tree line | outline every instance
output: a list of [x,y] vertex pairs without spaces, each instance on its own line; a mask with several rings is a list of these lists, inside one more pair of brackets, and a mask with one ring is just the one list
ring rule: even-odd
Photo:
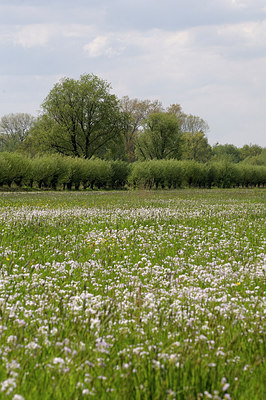
[[132,163],[138,161],[161,160],[192,160],[202,163],[213,161],[223,161],[235,163],[246,162],[256,165],[266,165],[266,149],[256,145],[246,145],[240,148],[230,144],[210,146],[206,135],[209,129],[207,122],[200,117],[189,114],[185,114],[179,104],[173,104],[165,109],[159,100],[148,100],[130,99],[127,95],[120,100],[113,94],[109,83],[92,74],[84,74],[77,80],[65,78],[55,85],[41,105],[42,111],[40,116],[36,118],[29,114],[21,113],[5,115],[0,119],[0,152],[17,152],[32,157],[51,154],[59,154],[76,158],[91,159],[96,158],[112,161],[118,160]]

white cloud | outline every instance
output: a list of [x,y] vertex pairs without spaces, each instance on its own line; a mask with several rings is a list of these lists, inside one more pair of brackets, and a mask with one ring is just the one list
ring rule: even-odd
[[253,46],[266,48],[266,20],[262,20],[264,21],[248,22],[222,26],[217,29],[218,36],[219,36],[223,39],[227,40],[236,45],[236,44],[240,42],[244,45],[249,46],[247,47]]
[[220,2],[224,2],[233,8],[237,9],[241,9],[256,8],[262,7],[265,5],[264,0],[220,0]]
[[83,47],[84,51],[91,57],[94,58],[102,56],[114,56],[126,54],[133,50],[136,54],[145,52],[146,56],[152,53],[162,53],[174,51],[189,45],[190,37],[190,33],[185,31],[177,32],[169,32],[157,29],[153,29],[144,33],[140,31],[122,32],[118,32],[105,35],[101,35],[97,36],[91,41]]
[[[24,48],[28,48],[48,46],[52,42],[61,37],[68,38],[79,39],[91,37],[94,32],[94,28],[90,25],[74,24],[28,24],[30,25],[12,27],[12,31],[10,29],[4,33],[6,39],[8,36],[10,41],[15,44],[20,46]],[[16,30],[14,34],[14,29]]]
[[49,40],[53,37],[57,30],[54,26],[50,25],[38,24],[33,24],[19,27],[17,32],[14,35],[14,42],[19,45],[25,48],[29,48],[39,46],[46,46]]
[[112,56],[119,55],[122,49],[117,47],[117,43],[115,43],[115,48],[112,44],[113,41],[116,42],[118,38],[113,38],[112,35],[101,35],[97,36],[91,41],[87,44],[83,46],[83,49],[89,56],[90,57],[94,58],[104,56],[110,57]]
[[244,0],[229,0],[229,4],[230,2],[232,6],[238,8],[244,8],[248,5],[246,3],[248,2]]

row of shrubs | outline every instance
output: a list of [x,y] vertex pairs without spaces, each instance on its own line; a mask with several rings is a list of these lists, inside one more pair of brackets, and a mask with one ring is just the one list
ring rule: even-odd
[[122,161],[109,161],[98,159],[87,160],[79,158],[62,157],[58,155],[51,155],[30,159],[18,153],[6,153],[0,153],[0,187],[5,185],[10,188],[14,184],[18,187],[57,189],[91,189],[98,188],[121,189],[127,187],[153,189],[160,188],[201,187],[205,188],[218,187],[223,188],[264,186],[266,182],[266,166],[261,166],[245,164],[233,164],[225,162],[208,163],[204,164],[193,161],[163,160],[154,160],[129,164]]
[[134,164],[130,178],[131,185],[134,187],[142,186],[146,188],[168,188],[193,187],[206,188],[217,187],[221,188],[265,186],[266,182],[266,166],[260,166],[248,164],[236,164],[225,162],[219,162],[201,163],[191,160],[187,161],[169,160],[157,160],[155,161],[138,162]]
[[130,168],[128,164],[121,161],[107,161],[99,159],[89,160],[78,158],[64,157],[57,155],[46,156],[30,159],[18,153],[0,153],[0,186],[6,185],[10,188],[13,183],[19,187],[31,187],[44,188],[56,190],[57,189],[74,189],[79,190],[81,187],[85,189],[89,188],[105,188],[109,187],[115,189],[123,188],[126,185],[129,174]]

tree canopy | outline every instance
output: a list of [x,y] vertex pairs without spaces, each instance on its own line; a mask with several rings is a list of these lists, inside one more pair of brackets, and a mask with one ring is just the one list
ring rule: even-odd
[[145,100],[140,100],[136,98],[131,99],[127,96],[123,96],[121,100],[121,106],[123,111],[128,114],[129,120],[128,129],[125,136],[125,150],[128,160],[131,162],[135,161],[135,153],[136,137],[139,130],[143,128],[146,120],[152,113],[159,112],[163,111],[162,103],[157,100],[152,101],[147,99]]
[[34,123],[35,119],[32,115],[25,113],[12,113],[3,116],[0,121],[0,146],[2,151],[15,151],[19,146],[26,138],[30,130]]
[[62,154],[86,158],[90,158],[100,152],[112,142],[116,141],[120,143],[127,129],[127,114],[122,111],[120,106],[119,101],[115,95],[110,93],[110,85],[105,81],[92,74],[81,75],[79,80],[65,78],[55,85],[42,104],[43,111],[47,119],[52,121],[52,127],[45,137],[51,149]]
[[194,160],[200,162],[207,162],[211,157],[211,147],[208,143],[207,138],[202,131],[195,131],[194,133],[190,132],[185,132],[182,136],[183,140],[182,155],[182,159]]
[[180,158],[181,150],[181,144],[180,125],[177,117],[173,114],[162,112],[152,114],[146,119],[143,132],[140,132],[136,141],[136,149],[138,157],[145,160],[153,159],[176,158]]

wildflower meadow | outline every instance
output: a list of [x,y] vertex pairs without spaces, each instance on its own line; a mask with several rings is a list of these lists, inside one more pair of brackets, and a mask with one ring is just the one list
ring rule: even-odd
[[0,399],[21,400],[53,400],[99,399],[122,400],[208,399],[225,400],[263,400],[266,396],[264,324],[265,299],[264,295],[265,273],[265,189],[243,189],[188,189],[169,191],[98,191],[68,192],[0,193]]

